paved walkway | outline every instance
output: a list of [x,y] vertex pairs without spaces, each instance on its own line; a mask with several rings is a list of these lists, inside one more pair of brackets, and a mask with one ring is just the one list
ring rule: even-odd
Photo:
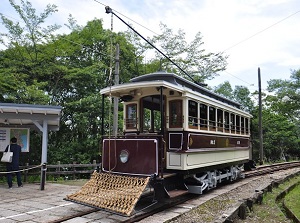
[[[108,212],[99,210],[95,212],[79,217],[79,216],[67,221],[66,217],[79,214],[93,209],[93,208],[67,201],[65,201],[66,195],[71,194],[79,190],[82,186],[73,186],[51,183],[46,183],[45,190],[41,191],[39,184],[26,184],[21,188],[14,186],[13,189],[8,189],[7,185],[0,185],[0,223],[22,222],[29,223],[43,223],[52,222],[56,220],[66,219],[65,223],[117,223],[128,219],[128,218]],[[212,190],[194,199],[188,201],[175,207],[149,217],[140,221],[140,223],[150,223],[165,222],[202,204],[206,201],[221,194],[246,183],[252,179],[245,179],[234,184],[230,184],[216,190]]]
[[[21,188],[14,186],[13,189],[8,189],[7,185],[0,185],[0,223],[22,222],[29,223],[43,223],[55,221],[73,215],[79,214],[94,209],[89,207],[64,200],[68,194],[71,194],[77,191],[82,187],[78,186],[73,186],[51,183],[46,183],[45,190],[41,191],[39,184],[26,184]],[[214,190],[201,197],[184,203],[173,208],[140,221],[142,223],[151,223],[164,222],[174,217],[186,212],[210,199],[224,192],[222,189]],[[98,222],[105,223],[116,223],[129,218],[122,216],[99,210],[99,211],[90,214],[65,221],[67,223],[88,223],[86,222],[94,223]]]
[[0,223],[21,222],[29,223],[30,222],[49,222],[60,219],[66,216],[79,213],[83,211],[91,210],[92,208],[70,202],[63,200],[66,196],[82,188],[78,186],[72,186],[50,183],[46,183],[45,190],[41,191],[39,184],[26,184],[21,188],[14,186],[13,189],[8,189],[7,185],[5,184],[0,185]]

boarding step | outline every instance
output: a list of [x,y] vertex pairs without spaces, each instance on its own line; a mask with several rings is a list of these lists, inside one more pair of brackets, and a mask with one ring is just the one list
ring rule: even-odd
[[134,213],[134,209],[136,204],[140,198],[148,183],[149,179],[148,177],[136,177],[120,175],[113,174],[107,173],[98,173],[95,171],[92,175],[91,179],[78,191],[73,194],[67,196],[65,200],[71,201],[77,203],[98,208],[117,213],[122,215],[129,216]]

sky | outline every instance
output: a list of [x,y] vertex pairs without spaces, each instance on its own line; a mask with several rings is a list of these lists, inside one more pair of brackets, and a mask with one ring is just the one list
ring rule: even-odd
[[[89,21],[95,18],[103,20],[104,29],[111,29],[111,15],[105,13],[105,5],[110,6],[117,15],[127,22],[133,25],[136,30],[146,38],[160,33],[159,23],[163,23],[175,33],[181,28],[186,34],[186,41],[191,42],[195,37],[196,33],[201,32],[205,51],[215,53],[222,52],[229,57],[226,71],[219,72],[217,77],[213,80],[205,82],[210,86],[214,87],[228,80],[233,88],[237,85],[245,86],[252,92],[258,89],[258,68],[260,68],[261,76],[261,81],[263,92],[267,87],[267,82],[272,79],[290,79],[291,71],[300,69],[300,0],[194,0],[29,0],[37,11],[41,13],[48,3],[58,5],[58,11],[47,19],[48,24],[54,23],[64,26],[70,13],[76,19],[78,24],[84,26]],[[7,0],[1,0],[0,12],[14,21],[20,21],[16,13]],[[113,32],[126,31],[128,27],[114,16],[113,21]],[[5,28],[0,24],[0,33],[6,32]],[[66,28],[61,28],[60,32],[64,33],[68,32]],[[21,0],[15,0],[19,5]]]

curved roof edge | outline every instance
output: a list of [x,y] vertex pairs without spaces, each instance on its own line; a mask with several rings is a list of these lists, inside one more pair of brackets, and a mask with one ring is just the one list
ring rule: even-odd
[[210,97],[220,101],[236,107],[239,108],[241,107],[241,104],[239,103],[224,97],[209,90],[204,87],[199,85],[173,73],[168,73],[164,71],[158,71],[158,72],[142,75],[131,79],[130,81],[132,82],[153,81],[157,80],[161,80],[172,83],[172,84],[184,86],[189,88],[194,91],[196,91],[204,95],[206,95]]

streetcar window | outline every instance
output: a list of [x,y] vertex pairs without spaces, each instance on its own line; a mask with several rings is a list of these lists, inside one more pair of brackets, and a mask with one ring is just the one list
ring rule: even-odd
[[230,117],[231,133],[235,133],[235,115],[233,114],[231,114]]
[[216,126],[216,108],[213,107],[209,107],[209,124],[210,130],[215,130]]
[[196,128],[198,128],[198,103],[194,101],[190,100],[188,102],[188,115],[189,127]]
[[182,100],[174,100],[169,102],[169,127],[172,128],[181,128],[182,126],[183,121],[182,112]]
[[126,105],[126,113],[125,124],[127,129],[136,129],[137,127],[137,104],[130,104]]
[[240,116],[238,115],[236,115],[236,129],[237,133],[240,133]]
[[249,123],[248,118],[245,118],[245,122],[246,134],[249,134]]
[[223,132],[223,110],[217,109],[217,116],[218,130],[219,131]]
[[147,108],[144,107],[143,110],[143,117],[142,115],[143,119],[142,126],[143,132],[147,132],[147,131],[151,132],[155,131],[151,128],[151,120],[152,122],[151,115],[151,110]]
[[224,113],[224,117],[225,121],[224,119],[225,127],[225,131],[228,132],[229,132],[230,128],[229,113],[230,112],[225,111]]
[[207,121],[208,117],[207,110],[208,106],[204,104],[200,103],[200,128],[202,129],[206,129],[207,131],[207,123],[208,119]]
[[245,132],[245,126],[244,117],[241,117],[241,133],[244,134]]

